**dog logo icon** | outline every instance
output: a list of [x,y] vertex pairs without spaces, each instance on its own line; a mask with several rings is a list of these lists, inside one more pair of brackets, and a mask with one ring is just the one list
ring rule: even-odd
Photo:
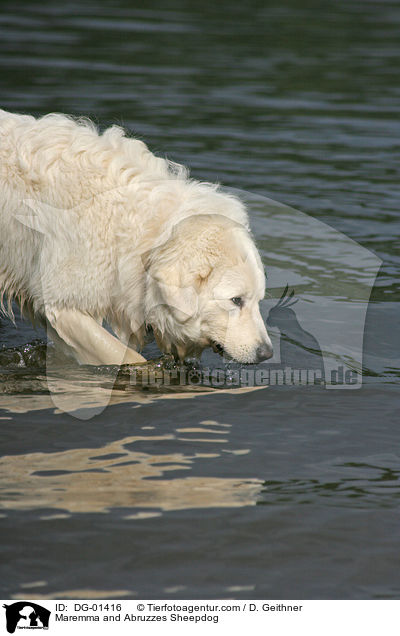
[[8,633],[13,634],[17,628],[20,629],[48,629],[49,621],[51,612],[47,609],[35,603],[28,601],[21,601],[9,605],[5,604],[3,606],[6,611],[6,625]]
[[280,350],[280,363],[282,367],[288,366],[293,368],[318,369],[324,374],[323,357],[320,345],[317,339],[309,332],[302,327],[299,321],[295,311],[292,307],[299,301],[299,298],[294,298],[294,289],[288,295],[289,285],[287,284],[280,298],[274,307],[271,308],[267,317],[266,322],[268,327],[279,329],[280,335],[279,352]]

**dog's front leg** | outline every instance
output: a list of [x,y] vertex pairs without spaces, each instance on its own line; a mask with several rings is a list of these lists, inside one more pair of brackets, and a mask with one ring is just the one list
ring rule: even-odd
[[79,363],[97,365],[102,364],[115,365],[139,363],[145,361],[144,357],[134,350],[128,347],[107,331],[90,316],[79,311],[74,310],[46,308],[46,316],[50,329],[50,335],[55,335],[63,341],[73,353]]

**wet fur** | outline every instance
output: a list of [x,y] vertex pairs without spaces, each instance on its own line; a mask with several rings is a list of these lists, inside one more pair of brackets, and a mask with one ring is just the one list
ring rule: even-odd
[[[160,347],[181,357],[198,353],[217,339],[222,340],[228,328],[230,306],[223,310],[228,315],[221,319],[209,306],[214,287],[228,268],[241,268],[237,278],[247,280],[247,293],[255,307],[264,293],[264,277],[259,259],[249,232],[247,214],[238,198],[220,192],[217,186],[189,179],[185,168],[152,154],[141,140],[126,137],[122,129],[114,125],[100,134],[94,124],[85,119],[75,120],[62,114],[50,114],[39,119],[29,116],[12,114],[0,110],[0,290],[2,312],[12,317],[11,301],[16,300],[32,319],[55,324],[54,316],[63,311],[74,311],[92,318],[99,326],[106,320],[120,340],[137,351],[143,346],[147,323],[151,324]],[[244,333],[239,327],[245,342],[238,344],[242,361],[250,361],[257,343],[268,340],[264,326],[253,308]],[[203,319],[208,310],[208,322]]]

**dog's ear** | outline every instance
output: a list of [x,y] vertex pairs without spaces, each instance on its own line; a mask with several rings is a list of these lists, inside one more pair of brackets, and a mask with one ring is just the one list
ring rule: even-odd
[[208,264],[205,264],[196,275],[193,282],[194,286],[195,289],[199,292],[206,284],[212,271],[212,266]]
[[198,291],[196,287],[195,281],[187,280],[185,276],[180,276],[176,266],[165,265],[148,272],[148,300],[150,295],[152,307],[147,306],[147,312],[158,305],[166,305],[176,321],[182,323],[186,322],[198,312]]
[[198,294],[193,285],[185,286],[176,285],[172,283],[161,283],[160,281],[159,286],[160,292],[164,302],[168,307],[178,322],[185,323],[197,313],[198,309]]
[[142,255],[142,262],[148,278],[147,297],[151,296],[151,307],[158,305],[167,305],[171,313],[178,322],[182,323],[186,322],[198,312],[199,294],[206,284],[214,266],[221,256],[222,237],[226,232],[226,225],[232,224],[222,217],[211,215],[196,215],[184,219],[174,227],[168,240],[163,244]]

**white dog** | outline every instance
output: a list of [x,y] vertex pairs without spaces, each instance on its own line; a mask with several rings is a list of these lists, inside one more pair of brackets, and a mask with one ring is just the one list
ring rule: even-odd
[[[163,352],[171,352],[181,360],[188,356],[197,356],[208,346],[239,362],[254,363],[272,357],[272,346],[259,311],[259,301],[264,297],[265,283],[263,267],[249,232],[246,211],[238,198],[220,192],[216,186],[189,180],[185,169],[153,155],[142,141],[125,137],[121,129],[114,126],[100,135],[91,122],[54,113],[38,119],[0,111],[0,288],[2,309],[12,317],[11,303],[14,298],[30,315],[47,323],[53,339],[61,343],[82,364],[115,364],[140,362],[145,360],[138,352],[143,344],[147,328],[151,326],[158,345]],[[110,326],[116,337],[103,327],[104,321]]]

